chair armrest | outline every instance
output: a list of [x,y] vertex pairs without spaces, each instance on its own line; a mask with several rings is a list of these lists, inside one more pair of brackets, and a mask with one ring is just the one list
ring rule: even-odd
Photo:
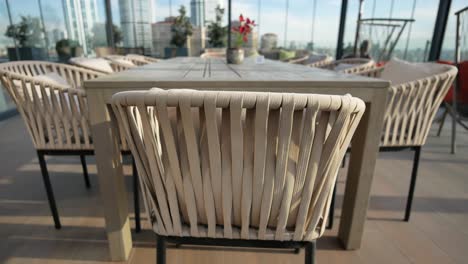
[[385,67],[383,66],[382,66],[374,68],[365,70],[359,73],[358,75],[365,76],[365,77],[380,78],[381,74]]

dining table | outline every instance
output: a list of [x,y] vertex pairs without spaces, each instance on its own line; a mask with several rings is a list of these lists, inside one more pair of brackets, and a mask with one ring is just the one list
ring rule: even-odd
[[127,261],[132,249],[132,237],[129,221],[129,212],[126,187],[122,167],[122,160],[119,137],[119,130],[110,106],[111,96],[120,91],[144,90],[156,87],[164,89],[181,89],[253,91],[291,93],[308,93],[342,95],[349,94],[362,99],[366,105],[366,110],[351,142],[350,158],[345,186],[338,236],[345,250],[359,249],[362,239],[382,129],[388,90],[390,83],[384,80],[353,75],[301,65],[269,60],[263,60],[253,57],[246,58],[242,64],[227,64],[225,58],[177,57],[88,80],[84,83],[89,109],[89,120],[95,148],[98,180],[111,261]]

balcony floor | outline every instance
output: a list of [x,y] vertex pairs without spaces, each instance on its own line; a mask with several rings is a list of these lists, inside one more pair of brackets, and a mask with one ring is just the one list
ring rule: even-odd
[[[441,138],[431,137],[423,150],[411,221],[407,223],[401,221],[410,177],[412,152],[382,153],[378,161],[368,216],[361,249],[357,251],[343,251],[336,238],[341,201],[344,188],[345,170],[340,171],[335,227],[318,241],[317,263],[466,263],[468,255],[468,133],[460,128],[458,153],[454,155],[449,154],[449,125],[447,122]],[[78,157],[55,157],[48,159],[49,170],[56,197],[63,226],[62,230],[56,231],[53,226],[36,155],[20,116],[16,116],[0,123],[0,263],[108,263],[108,254],[101,207],[95,174],[96,170],[93,158],[88,158],[92,187],[89,191],[85,188]],[[236,250],[209,250],[197,248],[168,249],[168,263],[241,263],[245,264],[264,263],[303,263],[303,251],[297,255],[292,254],[242,251]],[[128,263],[155,263],[155,248],[154,235],[149,229],[149,224],[145,222],[142,233],[134,235],[134,249]],[[131,190],[130,166],[126,166],[127,186]],[[129,205],[132,209],[132,202],[129,198]]]

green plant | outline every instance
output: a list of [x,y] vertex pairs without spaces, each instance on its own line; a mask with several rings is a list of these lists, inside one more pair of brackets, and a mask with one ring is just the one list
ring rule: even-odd
[[55,47],[58,57],[60,62],[68,62],[68,60],[72,57],[78,56],[80,55],[78,52],[79,48],[81,48],[81,47],[78,41],[74,40],[66,39],[62,39],[58,41],[57,40]]
[[4,36],[16,39],[18,42],[19,47],[39,47],[43,46],[42,29],[40,19],[36,17],[26,16],[21,16],[21,20],[19,23],[10,25],[7,29]]
[[176,17],[174,22],[171,28],[172,35],[171,44],[176,46],[180,48],[184,47],[187,41],[188,36],[191,36],[193,32],[192,29],[192,25],[189,20],[189,19],[186,15],[186,10],[184,6],[182,5],[179,10],[179,16]]
[[120,28],[114,24],[112,26],[113,30],[113,34],[114,42],[115,44],[119,44],[123,41],[123,37],[122,32]]
[[208,38],[209,38],[208,42],[211,46],[216,48],[223,47],[226,45],[227,28],[222,26],[222,21],[224,14],[225,10],[218,5],[215,10],[216,14],[216,20],[209,25],[208,26]]
[[75,40],[66,39],[62,39],[56,42],[56,47],[55,47],[58,53],[59,53],[59,50],[61,50],[66,47],[75,48],[80,46],[79,42]]

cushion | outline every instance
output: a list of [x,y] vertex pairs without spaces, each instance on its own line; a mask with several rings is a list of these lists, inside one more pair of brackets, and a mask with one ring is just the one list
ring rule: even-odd
[[54,72],[49,72],[49,73],[42,75],[35,76],[34,79],[48,82],[54,85],[69,87],[71,87],[70,86],[67,81],[67,80],[60,76],[58,73]]
[[284,60],[288,60],[294,58],[296,56],[296,52],[295,51],[291,51],[283,50],[284,49],[280,50],[279,55],[279,59],[283,61]]
[[85,67],[107,73],[112,73],[114,72],[108,61],[104,59],[100,58],[72,58],[71,61],[73,63],[84,66]]
[[[43,75],[38,75],[33,77],[34,80],[45,81],[53,85],[57,85],[63,87],[69,88],[71,87],[65,79],[55,72],[50,72]],[[26,81],[26,89],[31,100],[34,100],[33,94],[31,88],[31,83]],[[42,99],[42,95],[39,84],[34,86],[37,95],[39,99]],[[21,90],[21,93],[23,93],[23,89],[20,80],[13,80],[14,84]],[[48,98],[50,98],[51,94],[50,90],[47,85],[45,91]],[[71,107],[69,99],[69,96],[65,96],[64,98],[69,108]],[[77,105],[79,104],[79,100],[77,96],[71,96],[75,99],[75,104]],[[56,90],[55,93],[58,101],[60,102],[59,94]],[[80,109],[77,110],[80,111]]]
[[[66,87],[70,87],[70,86],[67,81],[58,74],[55,72],[50,72],[46,74],[34,76],[33,79],[39,81],[44,81],[51,84],[52,85],[60,86],[61,87],[65,86]],[[22,85],[20,80],[13,80],[14,85],[19,89],[22,95],[24,97],[24,93]],[[33,99],[33,94],[31,88],[31,84],[30,82],[26,82],[26,89],[31,99]],[[42,94],[39,85],[35,85],[35,90],[39,99],[42,99]],[[50,98],[50,90],[46,88],[46,93]]]
[[443,65],[439,65],[435,63],[413,63],[393,58],[386,64],[384,70],[382,71],[381,78],[392,82],[392,85],[397,85],[413,81],[424,78],[429,77],[436,74],[444,72],[446,69]]
[[112,60],[124,65],[132,67],[135,67],[136,65],[130,61],[125,59],[119,58],[113,58]]

